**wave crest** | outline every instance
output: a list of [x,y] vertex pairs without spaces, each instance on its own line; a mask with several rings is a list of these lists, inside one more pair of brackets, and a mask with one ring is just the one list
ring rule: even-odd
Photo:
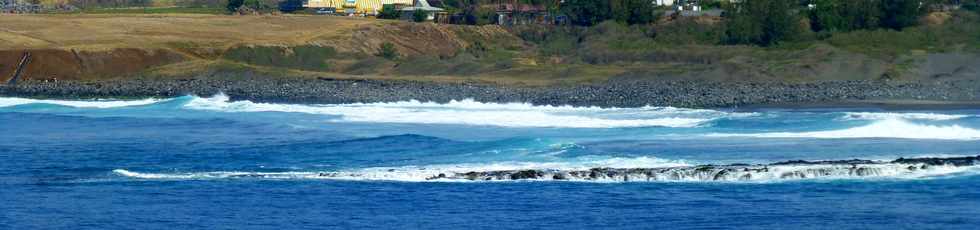
[[152,98],[140,100],[47,100],[39,99],[17,98],[0,98],[0,108],[31,104],[45,104],[56,105],[79,108],[97,108],[101,109],[148,105],[166,101],[168,99],[156,99]]
[[769,138],[821,138],[825,139],[846,138],[884,138],[917,139],[960,140],[980,140],[980,130],[970,128],[957,125],[933,125],[917,124],[901,119],[886,119],[863,126],[838,130],[806,132],[779,132],[747,134],[727,134],[721,133],[707,134],[707,136],[714,137],[746,137]]
[[884,120],[895,119],[918,120],[924,120],[941,121],[954,120],[972,117],[971,115],[955,114],[922,113],[891,113],[869,112],[847,112],[841,119],[847,120]]
[[301,113],[337,116],[333,121],[342,122],[434,124],[442,124],[533,128],[615,128],[638,127],[695,127],[715,119],[730,116],[744,116],[745,114],[732,113],[710,110],[682,109],[670,107],[614,108],[558,106],[538,106],[525,103],[487,103],[477,102],[470,99],[445,103],[411,101],[382,103],[363,103],[328,105],[309,105],[287,104],[257,103],[249,101],[230,101],[227,96],[221,94],[208,98],[195,98],[184,106],[189,109],[228,112],[280,112]]

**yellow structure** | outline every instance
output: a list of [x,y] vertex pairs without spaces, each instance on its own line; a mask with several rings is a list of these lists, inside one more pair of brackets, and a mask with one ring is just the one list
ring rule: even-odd
[[339,12],[362,14],[377,14],[385,4],[394,4],[413,5],[414,0],[308,0],[304,5],[304,7],[311,8],[335,8]]

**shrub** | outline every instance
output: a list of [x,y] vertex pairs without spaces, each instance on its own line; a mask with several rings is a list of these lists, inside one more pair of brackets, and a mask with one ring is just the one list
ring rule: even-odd
[[385,42],[380,46],[379,53],[378,52],[377,56],[390,60],[394,60],[397,59],[400,55],[397,50],[394,44],[393,44],[389,42]]

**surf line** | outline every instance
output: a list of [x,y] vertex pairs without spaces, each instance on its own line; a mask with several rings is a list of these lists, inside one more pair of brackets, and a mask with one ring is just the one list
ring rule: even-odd
[[980,165],[980,155],[973,157],[929,158],[900,158],[892,161],[854,160],[820,161],[805,161],[799,160],[765,164],[756,164],[702,165],[696,166],[653,168],[594,168],[587,170],[541,170],[537,169],[519,170],[475,171],[460,173],[444,173],[425,179],[430,180],[447,179],[452,180],[489,181],[512,180],[568,180],[593,181],[753,181],[830,178],[854,178],[884,176],[921,175],[940,174],[951,169]]
[[655,168],[618,168],[558,169],[472,170],[419,171],[411,168],[366,169],[336,172],[208,172],[186,173],[146,173],[129,171],[124,169],[112,170],[115,174],[126,177],[141,179],[180,180],[237,179],[270,179],[274,180],[289,179],[362,180],[426,182],[424,181],[551,181],[638,182],[648,181],[653,182],[762,182],[813,179],[905,178],[910,179],[949,175],[974,169],[980,165],[980,156],[970,157],[927,158],[901,158],[890,161],[861,160],[809,161],[796,160],[767,164],[737,164],[659,167]]

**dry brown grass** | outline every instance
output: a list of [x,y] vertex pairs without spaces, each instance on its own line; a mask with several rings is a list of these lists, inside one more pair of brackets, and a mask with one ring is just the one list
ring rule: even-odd
[[403,56],[425,55],[452,56],[472,45],[473,40],[488,45],[523,47],[522,41],[502,28],[494,26],[475,27],[416,23],[327,16],[290,15],[272,16],[244,16],[177,14],[75,14],[71,15],[4,15],[0,17],[0,76],[14,70],[7,64],[16,62],[25,49],[35,53],[44,51],[52,55],[35,55],[25,78],[40,79],[58,78],[84,80],[136,76],[185,77],[225,68],[248,69],[272,76],[392,79],[449,82],[468,81],[532,85],[603,80],[624,71],[618,66],[560,66],[529,64],[518,64],[516,68],[462,76],[430,75],[426,76],[398,74],[390,71],[390,66],[382,67],[367,75],[351,75],[333,71],[308,71],[270,66],[259,66],[227,60],[221,57],[230,48],[242,45],[271,46],[295,46],[309,44],[334,47],[338,52],[355,55],[336,58],[333,63],[353,62],[362,57],[373,55],[381,44],[387,42],[394,43]]
[[82,15],[3,15],[0,19],[0,49],[37,49],[44,48],[90,50],[97,50],[117,48],[183,48],[180,46],[207,46],[220,49],[239,44],[278,45],[291,45],[315,42],[329,42],[336,39],[350,38],[351,31],[358,26],[381,22],[371,20],[339,17],[291,15],[285,16],[242,16],[177,14],[165,15]]

